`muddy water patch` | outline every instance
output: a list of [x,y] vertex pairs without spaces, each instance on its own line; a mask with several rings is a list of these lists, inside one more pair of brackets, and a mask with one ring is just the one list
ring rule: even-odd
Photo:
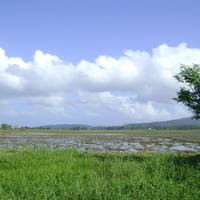
[[88,135],[74,136],[67,136],[63,137],[59,136],[20,136],[4,137],[0,137],[0,148],[25,148],[23,147],[32,148],[39,148],[60,149],[75,148],[83,150],[106,151],[118,151],[135,152],[142,151],[165,152],[200,152],[200,143],[197,143],[189,141],[185,141],[175,139],[163,138],[139,137],[129,136],[106,134],[98,134],[94,135],[86,136]]

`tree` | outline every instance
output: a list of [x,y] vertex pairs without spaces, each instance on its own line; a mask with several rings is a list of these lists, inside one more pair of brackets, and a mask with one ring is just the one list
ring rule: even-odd
[[4,123],[5,124],[1,124],[1,128],[4,129],[11,129],[13,127],[11,125]]
[[178,97],[174,98],[177,102],[183,103],[193,114],[193,118],[198,119],[200,119],[200,65],[198,64],[194,64],[192,65],[181,65],[180,70],[180,72],[176,75],[175,76],[176,80],[181,84],[180,90],[177,92],[177,96]]

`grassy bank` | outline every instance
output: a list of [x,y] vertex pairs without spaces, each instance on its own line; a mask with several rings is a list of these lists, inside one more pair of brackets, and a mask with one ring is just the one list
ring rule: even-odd
[[117,154],[111,153],[107,154],[93,153],[85,153],[73,150],[43,150],[0,150],[0,199],[79,199],[111,199],[115,200],[120,199],[149,199],[155,200],[160,199],[171,200],[176,199],[185,199],[200,200],[200,155],[194,154],[152,154],[148,153],[144,154]]

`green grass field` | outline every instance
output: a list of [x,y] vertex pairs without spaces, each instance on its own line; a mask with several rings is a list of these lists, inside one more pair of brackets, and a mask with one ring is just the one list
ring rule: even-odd
[[168,129],[162,130],[153,130],[155,129],[150,130],[146,129],[132,130],[77,130],[57,129],[49,129],[51,130],[45,129],[16,129],[6,130],[0,129],[0,137],[3,136],[29,136],[34,135],[64,136],[77,136],[84,135],[88,136],[98,134],[109,134],[120,135],[129,136],[150,137],[156,137],[173,138],[180,139],[178,138],[184,139],[184,138],[193,140],[198,141],[200,141],[200,131],[199,129],[185,130],[166,130]]
[[140,153],[136,154],[118,153],[96,153],[82,152],[74,150],[47,150],[43,149],[31,150],[2,150],[0,152],[0,199],[10,199],[14,200],[21,199],[37,200],[46,199],[88,199],[111,199],[116,200],[120,199],[141,200],[149,199],[156,200],[179,200],[200,200],[200,154],[156,153]]

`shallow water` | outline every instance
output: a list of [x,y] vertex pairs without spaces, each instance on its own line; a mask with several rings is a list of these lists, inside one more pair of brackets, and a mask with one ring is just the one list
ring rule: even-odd
[[132,136],[128,136],[107,134],[95,134],[97,135],[67,136],[47,136],[49,135],[44,136],[40,135],[30,136],[10,136],[6,137],[0,136],[0,148],[25,148],[23,147],[32,148],[41,148],[58,149],[75,148],[83,150],[108,151],[118,151],[135,152],[142,151],[165,152],[200,152],[200,143],[196,143],[184,140],[184,141],[174,139],[164,138],[137,137]]

